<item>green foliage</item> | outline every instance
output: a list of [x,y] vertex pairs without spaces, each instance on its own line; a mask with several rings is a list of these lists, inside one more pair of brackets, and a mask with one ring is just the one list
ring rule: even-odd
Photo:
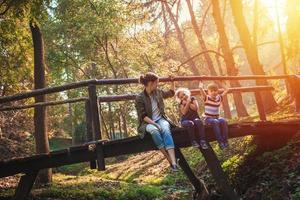
[[137,187],[128,187],[124,188],[120,191],[118,193],[116,196],[116,199],[121,200],[129,200],[133,199],[144,200],[149,200],[158,199],[162,197],[163,195],[163,193],[159,188],[151,186],[141,186]]
[[292,195],[292,200],[299,200],[300,198],[300,187],[299,185],[296,189],[295,193]]

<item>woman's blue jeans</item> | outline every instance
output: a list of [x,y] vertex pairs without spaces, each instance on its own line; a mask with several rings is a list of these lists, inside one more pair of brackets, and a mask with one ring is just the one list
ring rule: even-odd
[[211,125],[215,134],[216,138],[219,143],[226,143],[228,138],[228,126],[227,121],[223,118],[216,118],[208,117],[205,119],[205,123],[208,125]]
[[152,124],[148,124],[146,127],[146,131],[151,134],[153,140],[155,144],[158,149],[165,148],[166,150],[170,149],[174,149],[174,142],[171,134],[170,125],[168,121],[163,118],[162,118],[155,122],[159,124],[162,130],[160,131],[157,127]]

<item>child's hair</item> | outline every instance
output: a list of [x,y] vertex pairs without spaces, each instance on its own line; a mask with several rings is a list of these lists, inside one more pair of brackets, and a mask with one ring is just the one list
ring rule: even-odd
[[178,88],[175,93],[175,98],[178,103],[179,103],[182,101],[180,100],[178,94],[179,96],[179,93],[183,92],[185,95],[190,96],[191,94],[190,90],[187,88]]
[[149,82],[155,81],[159,79],[159,78],[155,73],[151,72],[147,72],[145,75],[141,75],[139,79],[139,82],[145,86],[147,86]]
[[218,85],[214,83],[210,83],[207,87],[207,89],[213,91],[217,91],[218,89]]

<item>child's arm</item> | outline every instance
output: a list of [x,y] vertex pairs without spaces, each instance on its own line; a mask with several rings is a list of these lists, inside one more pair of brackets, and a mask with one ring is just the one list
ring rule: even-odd
[[203,97],[204,98],[205,98],[207,94],[206,94],[205,90],[204,92],[203,84],[200,80],[199,85],[200,93]]
[[220,95],[223,97],[229,92],[229,88],[225,87],[223,93]]
[[188,99],[185,105],[182,105],[181,103],[180,110],[183,115],[185,115],[187,113],[191,104],[191,100],[189,99]]
[[198,101],[194,98],[192,99],[191,100],[190,108],[195,111],[198,111],[199,106]]

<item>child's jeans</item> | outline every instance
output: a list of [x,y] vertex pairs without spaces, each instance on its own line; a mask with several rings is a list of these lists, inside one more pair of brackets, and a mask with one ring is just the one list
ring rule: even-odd
[[163,118],[162,118],[155,122],[159,124],[162,130],[160,131],[157,127],[152,124],[148,124],[146,127],[146,131],[151,134],[153,140],[155,144],[158,149],[165,148],[166,150],[170,149],[174,149],[174,144],[170,129],[170,125],[168,121]]
[[227,143],[228,135],[228,126],[227,121],[223,118],[216,118],[208,117],[205,119],[205,123],[208,125],[211,125],[215,134],[216,138],[219,143]]
[[199,136],[200,138],[200,140],[205,140],[205,132],[203,123],[200,118],[196,118],[193,120],[183,120],[181,121],[181,125],[186,128],[187,128],[189,136],[189,137],[191,141],[196,140],[196,136]]

